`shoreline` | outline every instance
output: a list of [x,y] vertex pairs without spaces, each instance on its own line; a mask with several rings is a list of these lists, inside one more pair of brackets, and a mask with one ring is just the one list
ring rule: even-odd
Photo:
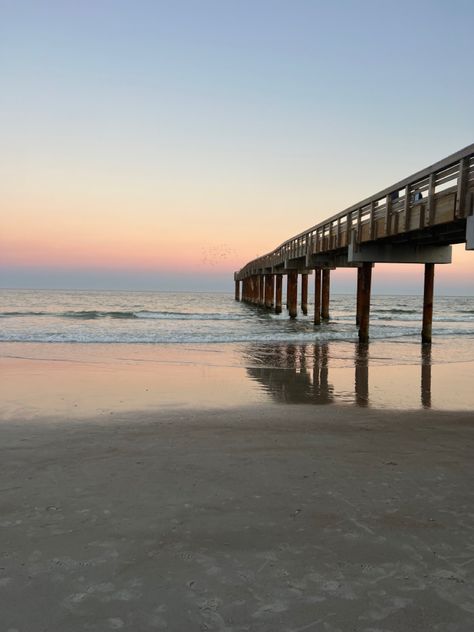
[[474,394],[470,377],[474,372],[474,349],[469,345],[453,347],[449,344],[435,344],[429,349],[416,344],[371,343],[368,347],[350,343],[335,342],[328,344],[164,345],[121,345],[0,343],[0,371],[2,375],[2,403],[0,419],[56,417],[77,418],[98,415],[106,416],[141,410],[158,411],[163,408],[208,409],[230,408],[243,405],[302,404],[405,410],[432,408],[438,410],[474,410]]

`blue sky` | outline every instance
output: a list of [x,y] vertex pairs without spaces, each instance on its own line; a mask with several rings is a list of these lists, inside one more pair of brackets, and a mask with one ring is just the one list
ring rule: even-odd
[[[143,1],[28,2],[0,0],[0,69],[3,83],[0,98],[0,184],[5,212],[0,228],[4,257],[1,261],[0,286],[47,284],[84,288],[93,277],[95,285],[133,287],[148,278],[157,289],[170,284],[178,289],[225,289],[231,271],[296,233],[473,141],[474,86],[472,80],[472,44],[474,1],[432,2],[204,1],[147,2]],[[217,266],[203,260],[202,251],[220,249],[227,254]],[[400,289],[392,276],[385,279],[392,289]],[[462,256],[460,265],[472,265]]]

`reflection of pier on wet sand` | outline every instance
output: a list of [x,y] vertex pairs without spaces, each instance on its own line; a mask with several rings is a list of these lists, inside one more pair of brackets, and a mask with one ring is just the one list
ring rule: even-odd
[[[249,377],[259,383],[268,394],[277,402],[301,404],[328,404],[337,403],[354,404],[361,407],[370,406],[370,371],[380,371],[384,367],[374,362],[371,366],[369,348],[367,344],[354,344],[352,392],[348,387],[347,381],[339,389],[331,380],[331,373],[336,374],[350,369],[337,366],[331,369],[331,347],[329,343],[320,344],[283,344],[272,346],[266,345],[249,347],[246,353],[246,359],[250,365],[247,369]],[[419,373],[420,405],[424,408],[431,408],[431,350],[429,346],[423,346],[421,350]],[[401,405],[403,393],[400,391]]]

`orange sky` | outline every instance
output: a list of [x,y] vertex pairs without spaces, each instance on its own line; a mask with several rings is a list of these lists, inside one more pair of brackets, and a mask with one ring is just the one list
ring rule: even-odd
[[[469,81],[472,35],[469,18],[462,21],[450,5],[424,11],[423,26],[414,37],[407,35],[394,55],[393,43],[406,31],[405,12],[383,3],[301,3],[296,10],[292,3],[204,3],[196,10],[192,3],[26,3],[6,3],[0,22],[0,69],[2,76],[0,131],[0,287],[47,285],[54,274],[62,287],[87,285],[92,277],[107,289],[111,271],[117,271],[115,288],[126,271],[135,272],[122,285],[135,287],[143,270],[156,278],[152,288],[160,289],[161,275],[180,275],[182,288],[192,276],[191,288],[213,289],[231,289],[233,271],[298,233],[472,142],[474,91]],[[439,286],[448,291],[453,280],[468,293],[473,293],[474,257],[456,249],[454,265],[438,270]],[[410,279],[409,267],[380,267],[377,276],[399,292]],[[443,90],[427,103],[426,91],[418,89],[420,75],[428,82],[426,58],[434,81],[443,76]],[[404,100],[393,98],[396,87],[403,85]]]

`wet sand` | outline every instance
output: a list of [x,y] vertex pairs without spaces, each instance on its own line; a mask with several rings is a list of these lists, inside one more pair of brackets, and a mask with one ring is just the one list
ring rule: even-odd
[[113,423],[91,418],[68,423],[12,422],[2,424],[1,555],[2,630],[64,632],[118,630],[239,630],[418,631],[471,631],[474,614],[474,504],[473,473],[474,421],[469,413],[376,411],[353,408],[267,405],[247,408],[117,414]]

